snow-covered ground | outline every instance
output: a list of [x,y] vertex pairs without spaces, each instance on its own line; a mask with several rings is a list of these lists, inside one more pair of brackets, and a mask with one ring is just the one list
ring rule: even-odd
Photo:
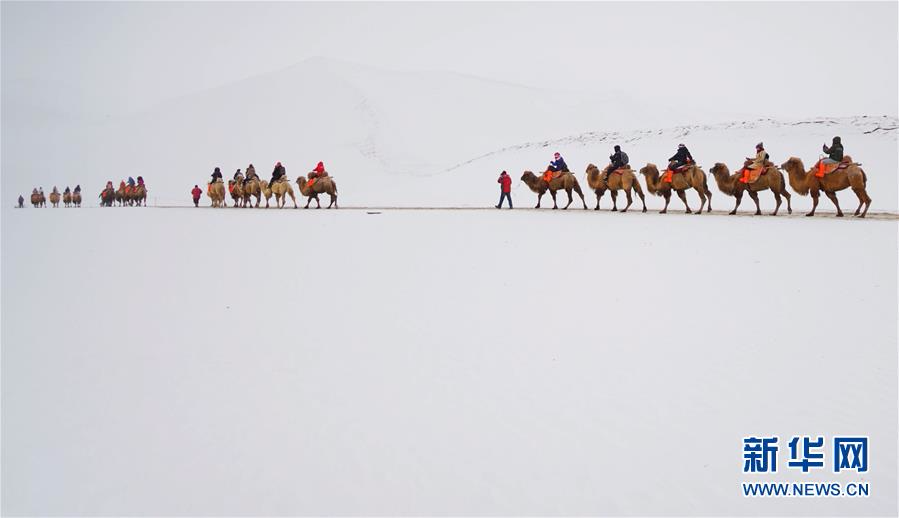
[[[4,210],[2,279],[3,515],[177,514],[182,515],[375,514],[895,515],[897,418],[896,221],[624,215],[578,211],[254,211],[186,209]],[[750,499],[741,497],[742,437],[753,434],[870,434],[870,499]],[[851,475],[781,473],[763,480],[851,480]]]

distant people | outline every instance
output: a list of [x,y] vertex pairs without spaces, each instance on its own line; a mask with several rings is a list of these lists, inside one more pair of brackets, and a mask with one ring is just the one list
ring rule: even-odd
[[106,189],[114,189],[113,182],[110,180],[108,180],[106,184]]
[[39,194],[39,192],[37,188],[34,188],[32,192],[32,194]]
[[315,168],[309,173],[309,179],[313,179],[318,177],[327,176],[327,171],[326,173],[325,167],[322,161],[319,161]]
[[278,161],[275,166],[272,175],[270,183],[270,186],[285,177],[286,173],[286,168],[282,165],[280,161]]
[[135,181],[133,177],[129,176],[127,181],[127,185],[130,187],[134,187],[135,185]]
[[549,165],[549,170],[553,172],[569,172],[569,169],[563,158],[558,151],[554,155],[554,160],[551,161]]
[[58,189],[55,185],[52,190],[52,194],[59,194]]
[[682,143],[678,145],[677,153],[669,158],[669,170],[674,171],[678,168],[694,161],[694,160],[690,152],[685,145]]
[[510,176],[508,175],[506,171],[502,171],[502,172],[497,181],[501,186],[501,196],[498,204],[495,207],[500,210],[504,199],[508,201],[509,210],[513,208],[511,198],[511,185],[512,181]]
[[217,181],[222,182],[223,177],[219,167],[215,167],[214,171],[211,176],[211,178],[212,178],[210,183],[214,183]]
[[614,153],[609,157],[610,161],[610,166],[606,170],[604,177],[604,181],[607,181],[610,174],[616,170],[629,164],[629,156],[621,150],[620,145],[614,145]]
[[81,188],[79,183],[75,188],[73,192],[75,193],[79,193],[81,192]]
[[18,203],[17,207],[20,208],[24,208],[24,197],[21,195],[19,195],[18,199]]
[[255,171],[253,164],[249,164],[245,171],[246,175],[246,177],[245,181],[249,181],[253,179],[257,179],[258,181],[258,176]]
[[144,186],[144,178],[143,180],[142,176],[138,176],[137,179],[137,184],[140,186]]
[[244,178],[240,168],[238,168],[232,178],[235,182],[239,180],[243,180],[243,178]]
[[71,194],[71,191],[69,187],[67,186],[64,191],[64,194]]
[[193,201],[196,208],[197,208],[202,194],[202,190],[197,186],[199,185],[195,185],[191,192]]
[[41,186],[39,189],[39,194],[43,196],[44,194],[43,188]]

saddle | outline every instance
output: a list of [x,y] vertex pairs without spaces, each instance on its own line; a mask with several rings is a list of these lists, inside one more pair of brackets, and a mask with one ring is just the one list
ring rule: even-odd
[[679,166],[673,170],[669,166],[665,171],[662,177],[662,180],[667,183],[672,183],[673,179],[673,174],[678,173],[684,173],[685,170],[693,166],[694,162],[690,161],[685,164]]
[[749,160],[744,163],[744,168],[740,171],[742,174],[738,181],[745,184],[755,183],[762,175],[767,174],[769,168],[774,165],[767,161],[760,167],[755,169],[750,169],[750,165],[752,164],[753,160]]
[[542,176],[542,179],[548,183],[552,182],[551,181],[560,177],[568,171],[558,171],[552,172],[554,171],[546,170]]
[[607,166],[606,170],[608,175],[615,174],[623,175],[625,172],[631,171],[631,167],[628,165],[621,166],[611,170],[608,169],[612,166],[610,165],[611,166]]
[[853,164],[851,157],[847,155],[838,163],[832,164],[824,164],[823,159],[818,161],[814,167],[815,171],[815,177],[822,178],[826,175],[838,170],[847,168]]

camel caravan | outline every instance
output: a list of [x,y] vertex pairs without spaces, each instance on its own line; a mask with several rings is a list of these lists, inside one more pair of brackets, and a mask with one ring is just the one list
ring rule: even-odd
[[[733,173],[723,162],[716,162],[708,171],[720,192],[735,199],[730,215],[736,214],[744,195],[748,195],[755,204],[755,215],[762,215],[759,193],[770,190],[776,205],[771,215],[778,215],[785,199],[787,213],[792,215],[791,196],[787,186],[801,196],[811,196],[814,206],[805,216],[815,216],[821,192],[835,205],[838,217],[844,217],[836,193],[850,187],[860,201],[853,215],[864,219],[871,205],[871,199],[867,192],[867,177],[860,164],[844,153],[840,137],[835,136],[830,146],[822,145],[823,156],[808,170],[800,159],[793,156],[779,166],[773,163],[762,142],[755,145],[755,157],[746,157],[741,167]],[[712,212],[712,197],[708,176],[684,144],[679,144],[676,153],[670,157],[664,170],[649,162],[637,171],[631,166],[627,154],[616,144],[607,166],[602,168],[592,163],[586,166],[585,181],[596,197],[595,210],[599,210],[602,198],[608,190],[612,203],[611,212],[619,211],[618,196],[620,192],[627,198],[621,213],[631,210],[635,195],[639,198],[642,212],[647,212],[645,192],[665,199],[661,214],[667,213],[673,193],[679,198],[687,215]],[[232,208],[260,208],[263,198],[267,209],[271,206],[273,195],[275,208],[285,208],[289,198],[294,208],[298,208],[297,195],[281,162],[276,162],[269,182],[259,177],[252,163],[242,172],[239,168],[226,184],[219,167],[215,168],[205,190],[213,208],[227,207],[230,196]],[[584,210],[588,208],[581,185],[557,151],[543,173],[524,171],[520,179],[537,197],[536,209],[541,208],[542,198],[548,192],[553,202],[553,209],[560,209],[556,193],[564,191],[568,199],[562,210],[568,209],[578,195]],[[329,196],[328,208],[338,209],[338,186],[321,161],[317,166],[295,180],[299,195],[306,198],[306,210],[314,200],[318,209],[322,208],[320,194]],[[147,190],[142,176],[121,181],[117,190],[109,180],[99,196],[101,206],[146,206]],[[81,185],[60,193],[54,185],[49,197],[51,206],[81,207]],[[504,171],[497,181],[501,186],[500,209],[505,199],[511,210],[511,177]],[[46,207],[47,200],[42,188],[34,188],[30,200],[34,207]],[[693,189],[701,200],[695,212],[685,196]],[[198,208],[203,190],[196,184],[191,192],[194,204]],[[19,195],[17,207],[23,207],[25,199]],[[645,191],[639,180],[640,175],[645,181]]]
[[[867,177],[860,163],[854,162],[850,156],[844,155],[840,137],[834,137],[831,146],[823,145],[822,149],[826,155],[807,171],[799,158],[792,157],[779,166],[773,163],[761,142],[756,145],[754,157],[747,157],[740,169],[732,174],[724,163],[716,162],[710,172],[720,192],[735,199],[735,206],[728,214],[735,215],[745,193],[755,204],[755,215],[761,215],[758,192],[771,190],[777,205],[771,215],[777,216],[785,199],[787,214],[792,214],[791,195],[786,188],[788,184],[800,196],[812,195],[813,207],[805,216],[814,216],[822,190],[835,206],[838,218],[844,216],[835,193],[851,187],[860,202],[853,215],[864,218],[872,202],[866,191]],[[679,144],[676,154],[669,158],[667,167],[663,170],[649,162],[637,172],[643,177],[649,194],[662,197],[666,202],[660,214],[666,214],[674,192],[681,201],[687,214],[710,212],[712,196],[707,174],[695,161],[685,145]],[[617,194],[623,190],[628,202],[620,212],[627,212],[633,204],[633,192],[640,198],[643,212],[647,212],[644,193],[627,155],[617,144],[607,166],[601,170],[595,164],[588,164],[585,173],[586,184],[594,191],[596,198],[595,210],[600,210],[600,202],[605,192],[609,191],[612,201],[611,211],[618,211]],[[520,179],[537,195],[536,209],[540,208],[543,195],[548,191],[553,199],[553,209],[557,209],[556,192],[563,189],[568,196],[568,203],[561,209],[566,210],[573,201],[572,190],[580,196],[584,210],[587,206],[580,185],[559,153],[555,153],[554,158],[541,175],[526,170]],[[694,212],[687,201],[686,192],[693,189],[700,198],[700,207]],[[508,184],[503,184],[503,196],[509,196]]]
[[136,181],[130,176],[127,181],[121,180],[118,190],[114,188],[112,181],[108,181],[104,189],[99,196],[101,207],[124,206],[142,206],[146,207],[147,193],[148,192],[142,176],[138,176]]
[[[294,208],[298,208],[295,192],[286,174],[286,169],[280,162],[276,162],[271,178],[268,182],[258,176],[253,164],[249,164],[243,173],[239,168],[227,183],[227,195],[231,197],[233,208],[260,207],[262,198],[265,200],[265,208],[269,208],[273,195],[275,199],[275,207],[282,208],[286,205],[289,196]],[[329,195],[330,202],[327,208],[338,208],[337,199],[337,184],[325,169],[323,162],[318,162],[317,166],[305,176],[300,176],[296,181],[300,194],[308,199],[304,208],[308,209],[314,199],[318,208],[321,208],[319,194]],[[206,195],[210,198],[212,208],[227,207],[225,184],[220,168],[216,166],[207,185]],[[192,193],[195,206],[198,206],[201,191],[196,185]]]

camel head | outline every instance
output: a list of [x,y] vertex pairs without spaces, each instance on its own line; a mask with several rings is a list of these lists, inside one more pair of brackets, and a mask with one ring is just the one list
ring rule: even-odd
[[716,178],[720,175],[725,177],[730,175],[729,170],[725,163],[716,162],[710,171]]
[[805,172],[804,166],[800,158],[795,157],[791,157],[781,165],[781,168],[788,171],[795,170]]
[[598,174],[599,172],[599,168],[595,165],[591,163],[587,166],[586,170],[586,174],[590,175],[591,174]]
[[523,175],[521,177],[521,181],[524,181],[525,183],[529,183],[537,179],[533,172],[529,171],[524,171]]
[[648,177],[659,177],[659,172],[658,168],[655,164],[647,163],[647,165],[640,169],[639,172],[641,174]]

